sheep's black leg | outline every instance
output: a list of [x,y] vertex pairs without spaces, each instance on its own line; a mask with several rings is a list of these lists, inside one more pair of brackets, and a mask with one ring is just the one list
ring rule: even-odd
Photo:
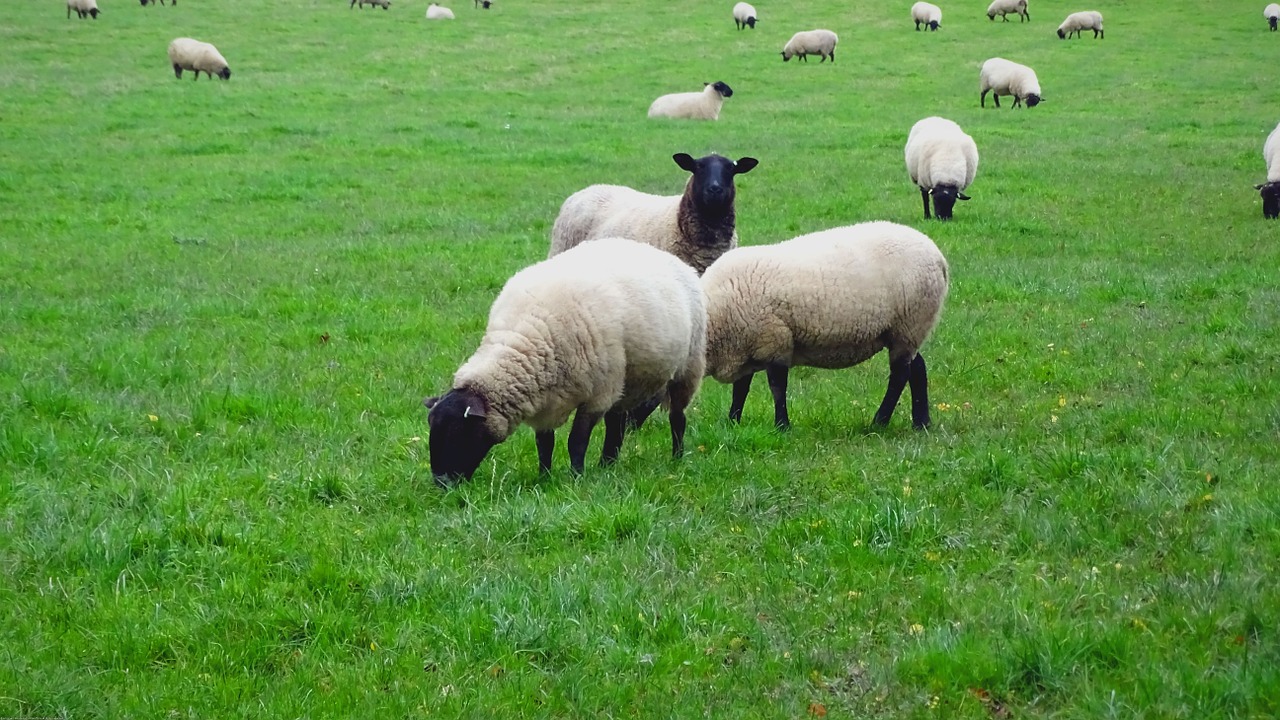
[[605,434],[601,462],[602,466],[610,465],[617,460],[622,446],[627,422],[627,413],[623,411],[611,411],[604,414]]
[[918,21],[915,21],[915,27],[916,31],[920,31],[920,21],[916,20]]
[[740,422],[742,413],[746,398],[749,392],[754,373],[744,376],[733,383],[731,406],[729,412],[729,420],[733,422]]
[[926,188],[920,187],[924,212],[924,219],[931,219],[930,208],[930,201],[929,192]]
[[592,431],[601,418],[603,413],[591,413],[580,408],[575,415],[567,441],[571,470],[576,474],[580,474],[584,471],[585,458]]
[[995,105],[997,108],[1001,107],[1000,105],[998,93],[993,93],[993,98]]
[[626,413],[626,424],[628,430],[635,430],[640,428],[651,414],[659,407],[664,396],[659,394]]
[[789,368],[784,365],[772,364],[765,367],[770,390],[774,400],[775,420],[775,426],[782,431],[791,428],[786,405],[786,398]]
[[173,67],[176,77],[180,79],[182,75],[182,69],[180,65],[174,63]]
[[981,91],[980,100],[980,106],[985,108],[985,97],[989,90],[990,89]]
[[692,399],[697,388],[697,384],[693,382],[675,381],[669,383],[667,395],[670,406],[670,418],[673,458],[681,458],[684,453],[684,440],[687,424],[685,411]]
[[912,402],[912,412],[913,424],[916,429],[927,429],[931,423],[928,395],[928,385],[926,364],[921,355],[917,354],[916,358],[911,362],[909,380]]
[[547,473],[551,471],[555,439],[554,434],[554,430],[546,431],[535,431],[535,439],[539,463],[539,471],[542,473]]
[[910,374],[910,361],[894,362],[891,359],[890,372],[886,393],[879,408],[874,416],[873,424],[880,426],[888,425],[902,393],[908,382]]

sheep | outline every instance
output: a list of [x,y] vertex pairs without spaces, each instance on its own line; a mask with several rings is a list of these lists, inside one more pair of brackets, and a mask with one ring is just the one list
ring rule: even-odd
[[745,2],[739,2],[733,6],[732,13],[737,29],[741,30],[747,27],[754,29],[758,19],[756,9],[751,5]]
[[1280,123],[1269,134],[1264,144],[1263,155],[1267,170],[1267,182],[1253,186],[1260,192],[1263,203],[1263,213],[1265,219],[1275,219],[1280,216]]
[[205,72],[210,79],[215,75],[224,80],[229,80],[231,72],[226,61],[214,45],[189,38],[184,37],[173,40],[168,47],[168,56],[177,78],[181,78],[183,69],[195,71],[194,79],[197,80],[201,71]]
[[1264,18],[1268,21],[1269,27],[1272,32],[1276,31],[1280,20],[1280,4],[1275,3],[1271,3],[1263,11]]
[[976,144],[955,122],[941,117],[930,117],[918,121],[911,129],[904,151],[906,166],[912,182],[920,188],[925,219],[930,219],[930,196],[932,199],[938,220],[952,219],[952,210],[957,199],[966,201],[971,198],[962,192],[974,181],[979,160]]
[[648,118],[669,118],[703,120],[717,120],[725,98],[732,97],[733,90],[724,82],[718,81],[714,83],[704,83],[704,91],[667,94],[656,98],[648,109]]
[[364,4],[369,4],[375,7],[381,7],[385,10],[389,9],[389,5],[391,4],[391,0],[351,0],[351,3],[349,7],[355,7],[358,3],[360,9],[363,9]]
[[592,429],[603,416],[606,430],[601,465],[616,461],[622,444],[627,409],[662,392],[669,400],[673,458],[682,457],[687,407],[697,391],[705,371],[706,313],[702,292],[695,272],[675,257],[644,244],[621,238],[605,238],[584,244],[522,270],[509,280],[492,305],[488,326],[479,348],[455,373],[451,390],[441,396],[427,398],[431,472],[442,486],[470,478],[490,449],[511,436],[521,423],[534,429],[540,472],[551,470],[555,430],[577,411],[567,441],[571,470],[581,474]]
[[474,4],[476,8],[490,9],[492,5],[492,0],[474,0]]
[[1020,22],[1029,21],[1029,13],[1027,7],[1027,0],[993,0],[987,10],[988,19],[993,21],[997,14],[1001,15],[1004,22],[1008,22],[1007,15],[1011,13],[1016,14],[1020,16]]
[[628,237],[673,254],[701,274],[718,256],[737,246],[734,176],[750,172],[759,162],[753,157],[742,157],[736,162],[715,153],[695,160],[684,152],[671,156],[680,168],[692,174],[680,196],[658,196],[617,185],[592,185],[571,195],[565,200],[553,224],[550,257],[590,240],[614,236]]
[[[141,5],[143,6],[152,5],[156,4],[156,0],[141,0]],[[168,5],[176,6],[178,0],[172,0]],[[161,5],[166,5],[165,0],[159,0]]]
[[1095,39],[1106,37],[1103,30],[1103,18],[1100,12],[1094,11],[1083,11],[1070,14],[1058,28],[1057,32],[1059,39],[1066,39],[1074,33],[1077,38],[1081,36],[1081,31],[1085,29],[1092,29]]
[[83,19],[88,16],[96,20],[101,12],[97,5],[96,0],[67,0],[67,18],[70,19],[72,10],[76,12],[79,19]]
[[789,61],[794,55],[807,62],[807,54],[819,54],[822,58],[821,62],[825,62],[828,57],[834,62],[834,53],[838,38],[835,32],[824,29],[796,32],[786,44],[781,53],[784,62]]
[[446,19],[451,20],[455,19],[453,12],[449,8],[441,6],[433,2],[428,7],[426,11],[426,20],[442,20]]
[[937,6],[927,2],[916,2],[911,9],[911,15],[914,22],[916,30],[919,31],[922,23],[931,31],[935,31],[939,29],[942,17],[942,10]]
[[1012,107],[1017,107],[1024,99],[1027,107],[1033,107],[1044,101],[1036,74],[1031,68],[1002,58],[990,58],[982,65],[980,77],[980,105],[985,108],[985,97],[988,92],[992,93],[996,108],[1000,107],[999,95],[1012,95],[1015,99]]
[[754,374],[764,369],[773,398],[775,427],[790,428],[786,399],[789,368],[798,366],[838,369],[858,365],[887,347],[890,370],[886,393],[872,421],[877,425],[888,425],[904,387],[910,383],[913,425],[920,430],[930,425],[926,364],[919,351],[937,323],[949,286],[949,265],[934,243],[921,232],[896,223],[877,221],[816,232],[773,245],[738,248],[721,256],[702,277],[708,312],[706,374],[733,386],[729,420],[739,423]]

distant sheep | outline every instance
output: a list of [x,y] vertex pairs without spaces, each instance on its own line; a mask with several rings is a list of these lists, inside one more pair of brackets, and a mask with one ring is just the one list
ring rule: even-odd
[[[153,5],[156,4],[156,0],[141,0],[141,5],[146,6],[149,4]],[[172,6],[176,6],[178,0],[171,0],[170,5]],[[160,5],[166,5],[165,0],[160,0]]]
[[935,31],[939,29],[942,18],[942,11],[938,6],[927,2],[916,2],[911,9],[911,14],[912,18],[915,23],[915,28],[918,32],[923,24],[931,31]]
[[431,3],[426,10],[426,20],[451,20],[455,19],[454,13],[449,8],[441,6],[435,3]]
[[181,78],[183,70],[191,70],[195,72],[194,79],[198,80],[199,74],[203,71],[211,78],[216,75],[224,80],[229,80],[231,73],[227,62],[214,45],[189,38],[177,38],[171,42],[168,48],[168,56],[177,78]]
[[724,82],[718,81],[714,83],[705,83],[704,91],[668,94],[661,96],[654,100],[648,110],[648,118],[667,118],[709,120],[717,120],[725,98],[732,97],[733,90]]
[[951,220],[954,205],[957,200],[967,201],[971,198],[962,192],[974,181],[979,160],[976,143],[955,122],[941,117],[930,117],[918,121],[911,129],[904,151],[906,165],[912,182],[920,188],[925,219],[930,219],[930,199],[932,197],[936,216],[940,220]]
[[691,174],[682,195],[659,196],[616,185],[593,185],[575,193],[565,200],[553,224],[550,257],[585,242],[606,237],[627,237],[672,253],[701,274],[717,258],[737,244],[734,176],[748,172],[759,163],[755,158],[743,157],[736,162],[714,153],[696,160],[684,152],[671,156],[678,166]]
[[735,23],[735,27],[740,30],[749,27],[753,29],[758,21],[756,9],[753,6],[745,2],[738,2],[733,8],[732,12]]
[[1263,13],[1264,17],[1268,21],[1269,27],[1272,32],[1276,31],[1280,20],[1280,4],[1272,3],[1265,8]]
[[729,420],[739,422],[754,374],[764,369],[774,401],[774,424],[781,429],[791,426],[786,404],[789,369],[795,365],[834,369],[855,366],[887,348],[890,368],[887,390],[872,422],[877,425],[888,425],[905,385],[910,384],[913,426],[925,429],[930,423],[926,363],[918,352],[937,324],[949,287],[949,265],[934,243],[916,229],[889,222],[871,222],[808,234],[779,244],[738,248],[723,255],[701,278],[707,304],[707,374],[733,386]]
[[998,14],[1002,17],[1003,21],[1008,22],[1007,14],[1016,14],[1020,16],[1020,22],[1029,21],[1029,13],[1027,7],[1027,0],[993,0],[987,10],[987,14],[990,20],[994,20],[994,17]]
[[1078,39],[1082,30],[1092,30],[1095,39],[1104,38],[1102,14],[1096,11],[1083,11],[1070,14],[1058,28],[1057,33],[1060,39],[1067,39],[1074,33]]
[[67,18],[70,19],[72,10],[76,12],[79,19],[83,19],[88,16],[96,20],[100,13],[96,0],[67,0]]
[[834,62],[834,53],[838,40],[836,33],[825,29],[817,29],[815,30],[796,32],[786,44],[781,53],[784,62],[789,61],[794,55],[807,62],[807,54],[819,54],[822,58],[821,62],[825,62],[828,57]]
[[576,413],[567,441],[571,470],[581,474],[592,429],[603,416],[606,428],[601,465],[617,459],[625,431],[626,410],[659,394],[669,400],[673,457],[684,454],[685,410],[698,389],[705,371],[706,309],[696,273],[672,255],[629,239],[607,238],[587,243],[520,271],[509,280],[492,305],[486,331],[479,348],[455,373],[451,390],[439,397],[427,398],[430,462],[433,475],[441,486],[470,478],[491,448],[511,436],[522,423],[534,429],[540,468],[544,473],[551,468],[556,429]]
[[382,9],[387,10],[392,0],[351,0],[350,7],[355,7],[358,3],[361,10],[366,3],[374,7],[382,7]]
[[490,9],[492,5],[492,0],[474,0],[474,4],[476,8]]
[[1015,99],[1012,107],[1018,107],[1021,102],[1025,101],[1027,107],[1034,107],[1043,101],[1037,76],[1031,68],[1002,58],[991,58],[983,64],[980,77],[980,105],[985,108],[985,97],[988,92],[992,92],[996,108],[1000,107],[999,95],[1012,95]]
[[1275,219],[1280,216],[1280,123],[1269,135],[1264,144],[1263,155],[1267,170],[1267,183],[1253,186],[1260,192],[1263,203],[1263,213],[1265,219]]

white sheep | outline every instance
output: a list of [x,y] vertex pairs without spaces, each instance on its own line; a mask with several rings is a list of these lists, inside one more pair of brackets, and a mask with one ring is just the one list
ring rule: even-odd
[[828,57],[834,62],[834,54],[838,39],[837,35],[832,31],[824,29],[815,29],[815,30],[796,32],[786,44],[781,53],[784,62],[789,61],[794,55],[807,62],[807,54],[819,54],[822,58],[821,62],[825,62]]
[[1073,33],[1079,38],[1083,29],[1093,30],[1094,39],[1106,37],[1103,30],[1103,18],[1100,12],[1094,11],[1082,11],[1069,14],[1056,31],[1060,39],[1069,38]]
[[932,197],[938,220],[950,220],[956,200],[970,200],[963,192],[974,180],[979,161],[977,145],[954,121],[939,117],[930,117],[921,120],[913,125],[904,149],[905,161],[912,182],[920,188],[924,209],[924,219],[930,219],[930,197]]
[[601,465],[616,460],[624,437],[626,410],[664,392],[669,402],[673,457],[681,457],[686,424],[685,409],[696,393],[705,372],[706,309],[695,272],[670,254],[631,240],[608,238],[590,242],[520,271],[509,280],[491,307],[487,329],[477,351],[456,372],[450,392],[424,401],[428,408],[430,461],[434,478],[443,485],[472,475],[491,447],[507,439],[523,423],[535,430],[540,471],[550,470],[556,429],[577,412],[567,440],[571,469],[581,473],[592,429],[603,416],[606,428]]
[[1263,12],[1263,16],[1268,22],[1269,27],[1271,31],[1276,31],[1280,20],[1280,4],[1276,3],[1272,3],[1267,5]]
[[756,9],[751,5],[745,2],[739,2],[733,6],[732,14],[735,22],[735,26],[740,30],[749,27],[754,29],[758,19]]
[[922,24],[932,31],[936,31],[940,26],[942,18],[942,11],[938,6],[927,2],[916,2],[911,9],[911,15],[914,22],[916,30],[919,31]]
[[674,93],[661,96],[654,100],[648,110],[648,118],[668,118],[706,120],[717,120],[725,98],[732,97],[733,90],[724,82],[718,81],[714,83],[704,83],[704,90],[699,92]]
[[456,19],[451,9],[439,5],[433,2],[428,7],[426,11],[426,20],[451,20]]
[[391,0],[351,0],[350,7],[354,7],[358,4],[360,9],[363,9],[364,4],[368,4],[374,7],[381,7],[385,10],[389,9],[389,5],[391,4]]
[[1027,107],[1033,107],[1044,101],[1038,79],[1035,73],[1030,67],[1001,58],[990,58],[982,66],[980,76],[980,105],[985,108],[985,97],[988,92],[992,92],[996,108],[1000,107],[999,95],[1012,95],[1015,99],[1012,107],[1018,107],[1021,102],[1025,101]]
[[181,78],[183,69],[195,71],[194,79],[198,80],[199,74],[203,71],[211,78],[216,75],[224,80],[229,80],[231,73],[226,60],[212,44],[185,37],[173,40],[168,47],[168,56],[176,77]]
[[1029,13],[1027,7],[1027,0],[993,0],[987,10],[987,14],[990,20],[994,20],[994,18],[998,13],[1006,23],[1008,21],[1007,14],[1016,14],[1020,16],[1020,22],[1029,21]]
[[628,187],[613,185],[594,185],[574,193],[565,200],[553,225],[549,256],[553,256],[587,241],[607,237],[626,237],[674,254],[701,274],[717,257],[737,245],[734,177],[748,172],[759,163],[755,158],[743,157],[736,162],[715,153],[696,160],[683,152],[671,156],[679,167],[692,174],[681,195],[661,196],[643,193]]
[[1253,186],[1260,192],[1263,203],[1264,219],[1275,219],[1280,216],[1280,123],[1269,134],[1264,144],[1263,155],[1267,170],[1267,183]]
[[876,425],[888,424],[905,385],[911,386],[913,424],[919,429],[930,425],[926,365],[919,351],[937,323],[949,286],[948,263],[931,240],[915,229],[890,222],[871,222],[813,233],[773,245],[745,247],[728,252],[709,268],[702,280],[707,302],[707,374],[724,383],[733,383],[729,420],[739,422],[754,373],[764,369],[773,395],[775,426],[789,428],[786,398],[789,367],[804,366],[834,369],[856,366],[887,347],[890,369],[887,391],[873,421]]
[[67,18],[70,19],[71,12],[75,11],[79,19],[83,19],[88,16],[96,20],[101,11],[97,5],[96,0],[67,0]]

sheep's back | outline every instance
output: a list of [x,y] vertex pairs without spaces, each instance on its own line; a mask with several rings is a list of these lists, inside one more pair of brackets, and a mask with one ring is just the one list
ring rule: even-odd
[[669,252],[677,236],[676,215],[681,196],[659,196],[641,192],[625,186],[607,185],[594,185],[571,195],[564,203],[553,225],[551,255],[555,255],[589,240],[611,237],[628,238]]

